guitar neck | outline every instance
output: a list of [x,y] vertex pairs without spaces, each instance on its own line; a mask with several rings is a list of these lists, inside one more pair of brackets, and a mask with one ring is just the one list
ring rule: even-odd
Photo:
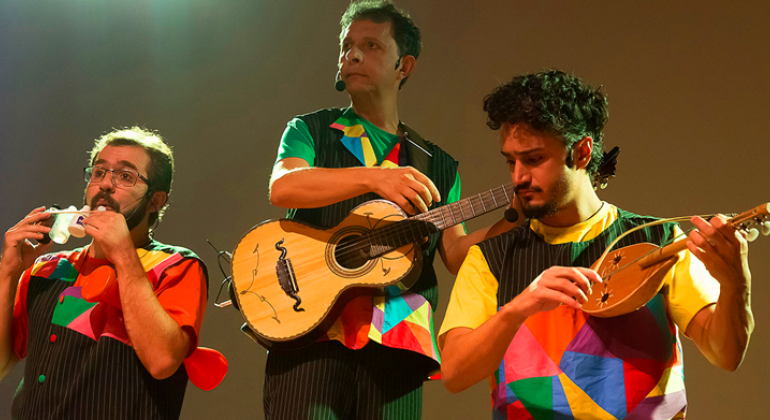
[[458,201],[412,217],[409,220],[418,220],[432,224],[439,231],[443,230],[510,204],[513,197],[513,184],[498,187]]
[[509,204],[513,197],[513,184],[505,185],[478,194],[395,223],[389,226],[378,229],[366,235],[363,239],[368,244],[369,250],[367,257],[372,258],[379,256],[405,245],[419,241],[429,235],[456,225],[465,221],[482,215]]

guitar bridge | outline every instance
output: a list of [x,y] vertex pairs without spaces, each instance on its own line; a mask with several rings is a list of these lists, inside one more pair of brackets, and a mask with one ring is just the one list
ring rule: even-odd
[[301,299],[298,295],[299,289],[293,267],[290,259],[285,258],[287,252],[286,248],[281,246],[285,239],[281,239],[275,246],[277,250],[281,251],[281,255],[278,260],[276,266],[276,273],[281,287],[286,294],[297,302],[293,305],[293,309],[298,312],[304,311],[304,308],[298,308],[301,303]]

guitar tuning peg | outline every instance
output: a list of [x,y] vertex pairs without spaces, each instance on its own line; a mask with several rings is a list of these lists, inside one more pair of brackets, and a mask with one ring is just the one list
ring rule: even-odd
[[746,238],[748,242],[752,242],[758,238],[759,234],[759,230],[756,228],[752,228],[747,231],[747,236]]
[[770,235],[770,221],[764,221],[760,226],[760,230],[763,235],[766,236]]

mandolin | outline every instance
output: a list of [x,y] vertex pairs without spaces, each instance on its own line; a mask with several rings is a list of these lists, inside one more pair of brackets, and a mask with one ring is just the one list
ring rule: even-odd
[[[687,248],[687,238],[685,237],[661,248],[649,243],[636,244],[609,252],[591,266],[602,278],[603,284],[594,284],[583,307],[583,311],[593,316],[605,318],[628,314],[646,305],[662,288],[665,276],[677,260],[677,254]],[[750,242],[757,238],[760,231],[765,235],[770,234],[770,203],[766,203],[728,219],[731,226],[737,230],[745,231]]]

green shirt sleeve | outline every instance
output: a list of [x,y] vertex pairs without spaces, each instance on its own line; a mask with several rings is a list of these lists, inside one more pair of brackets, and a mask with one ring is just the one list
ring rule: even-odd
[[[447,199],[447,204],[450,204],[459,201],[461,197],[461,179],[458,171],[456,175],[455,181],[448,194]],[[461,224],[463,229],[467,234],[467,228],[464,222]]]
[[314,141],[310,134],[307,126],[303,120],[299,118],[295,118],[287,123],[287,126],[283,133],[279,147],[276,162],[286,158],[300,158],[306,161],[311,167],[314,166],[315,152]]
[[459,201],[461,197],[461,181],[459,173],[457,171],[455,181],[448,194],[447,200],[447,204],[450,204]]

